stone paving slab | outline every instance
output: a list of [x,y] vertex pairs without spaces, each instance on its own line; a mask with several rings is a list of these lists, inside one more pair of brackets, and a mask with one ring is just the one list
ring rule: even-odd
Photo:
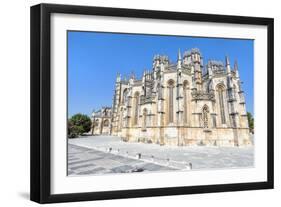
[[72,158],[68,160],[68,176],[79,175],[104,174],[111,173],[124,173],[137,172],[154,171],[165,170],[165,171],[172,170],[176,170],[169,167],[165,167],[152,163],[147,163],[143,161],[138,160],[109,153],[99,151],[94,149],[90,149],[85,147],[77,146],[72,144],[68,144],[68,155]]

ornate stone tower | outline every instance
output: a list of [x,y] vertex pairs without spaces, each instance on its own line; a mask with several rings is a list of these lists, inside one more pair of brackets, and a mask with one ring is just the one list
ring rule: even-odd
[[119,107],[121,99],[121,76],[118,72],[116,79],[115,85],[113,98],[112,111],[112,123],[111,134],[116,134],[118,130],[118,126],[119,118],[118,114],[119,112]]

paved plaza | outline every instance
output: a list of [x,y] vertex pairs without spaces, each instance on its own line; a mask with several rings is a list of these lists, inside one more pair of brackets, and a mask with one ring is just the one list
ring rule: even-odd
[[91,149],[70,144],[68,146],[68,175],[85,175],[94,174],[117,173],[142,172],[148,171],[152,171],[175,170],[175,169],[165,166],[158,165],[150,162],[145,162],[139,159],[133,159],[128,157],[117,155],[118,154],[107,153],[93,149]]
[[123,142],[120,138],[112,136],[84,136],[80,138],[69,139],[68,148],[68,175],[87,175],[94,174],[117,173],[126,173],[139,172],[158,171],[181,170],[219,169],[240,168],[248,168],[254,166],[254,147],[223,147],[187,146],[182,147],[174,146],[161,146],[154,144],[143,143]]

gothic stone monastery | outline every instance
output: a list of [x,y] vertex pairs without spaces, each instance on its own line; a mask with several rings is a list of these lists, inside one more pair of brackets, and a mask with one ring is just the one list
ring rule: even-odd
[[196,145],[219,146],[239,146],[252,144],[250,138],[244,95],[238,70],[238,66],[236,60],[232,69],[227,56],[224,64],[220,61],[209,61],[205,67],[203,64],[203,57],[198,49],[192,49],[189,51],[185,51],[182,57],[179,50],[176,64],[171,63],[168,56],[156,55],[153,60],[153,67],[151,71],[145,71],[141,79],[136,79],[133,74],[128,80],[122,79],[120,75],[117,75],[112,107],[104,107],[100,110],[92,113],[93,125],[92,134],[108,134],[121,137],[124,141],[156,143],[162,145],[174,145],[185,146]]

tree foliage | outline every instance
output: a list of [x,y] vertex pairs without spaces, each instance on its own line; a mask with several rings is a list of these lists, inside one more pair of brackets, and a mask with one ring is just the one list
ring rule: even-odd
[[78,113],[78,114],[73,115],[69,120],[68,118],[68,137],[70,138],[74,138],[85,133],[89,132],[91,128],[92,122],[91,124],[91,119],[86,115]]
[[254,119],[251,113],[249,112],[247,112],[247,116],[249,125],[250,132],[254,133]]

